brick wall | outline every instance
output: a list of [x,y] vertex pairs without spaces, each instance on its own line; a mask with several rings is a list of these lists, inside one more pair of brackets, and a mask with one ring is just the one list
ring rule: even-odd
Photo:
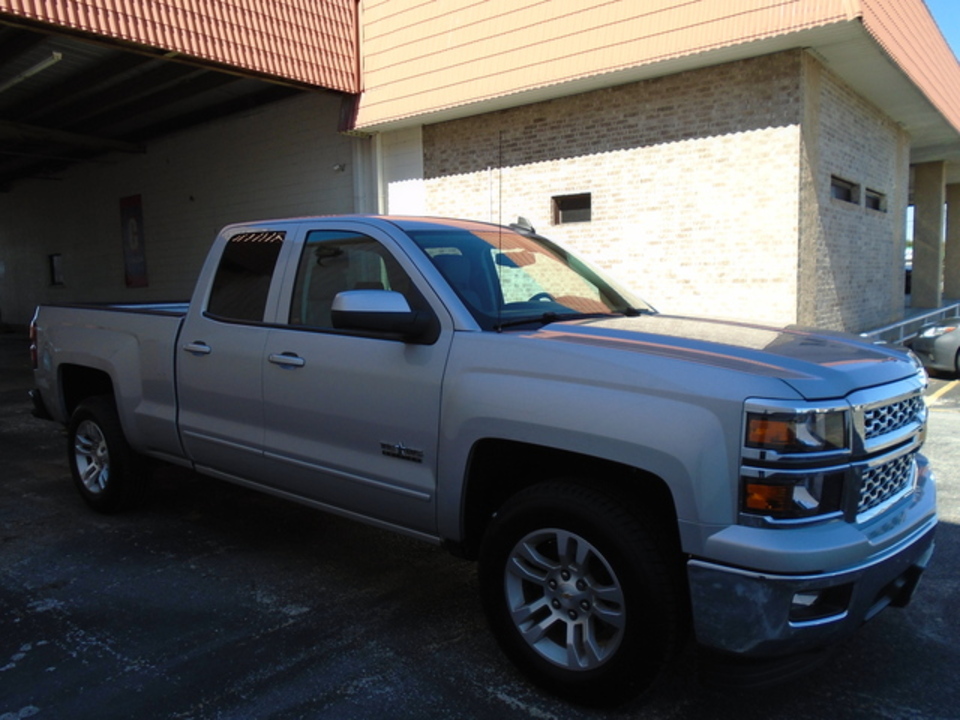
[[[19,325],[28,322],[36,304],[43,302],[180,300],[189,298],[201,264],[218,229],[226,223],[272,217],[353,211],[352,139],[336,134],[339,101],[323,95],[304,95],[153,142],[145,155],[111,157],[68,170],[60,182],[38,181],[20,184],[15,192],[0,196],[0,321]],[[141,194],[149,287],[133,289],[125,287],[121,241],[120,198]],[[61,253],[65,285],[50,287],[46,257]],[[343,173],[332,169],[337,163],[347,166]]]
[[[903,138],[883,116],[824,73],[815,95],[806,85],[817,60],[798,50],[578,95],[504,111],[423,127],[426,204],[428,213],[510,222],[522,214],[541,232],[568,245],[607,270],[663,312],[741,318],[773,323],[811,322],[834,329],[862,330],[876,318],[884,322],[902,301],[893,290],[898,221],[901,216]],[[829,198],[830,175],[860,177],[865,186],[887,193],[888,212],[832,207]],[[593,216],[590,222],[553,225],[552,197],[590,192]],[[870,262],[839,264],[838,257],[858,258],[868,248]],[[883,278],[881,288],[869,284],[870,277]]]
[[[428,208],[430,213],[509,221],[524,215],[543,233],[568,244],[610,272],[663,312],[751,318],[772,322],[793,322],[796,311],[798,181],[801,53],[771,56],[603,90],[487,115],[425,127],[423,136]],[[552,196],[580,193],[591,194],[592,221],[552,226]]]
[[[909,137],[895,124],[811,58],[806,58],[804,72],[808,111],[804,134],[804,166],[802,187],[801,280],[799,319],[801,323],[856,332],[885,325],[902,317],[904,305],[903,282],[904,231],[909,181]],[[853,186],[850,201],[831,197],[833,177]],[[877,210],[868,206],[867,191],[873,192],[881,207]]]

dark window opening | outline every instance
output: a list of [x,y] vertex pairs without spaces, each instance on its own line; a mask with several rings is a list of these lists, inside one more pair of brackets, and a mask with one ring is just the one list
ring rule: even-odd
[[877,191],[868,188],[865,192],[865,206],[869,209],[875,210],[881,212],[887,212],[887,202],[886,195]]
[[581,222],[589,222],[591,218],[591,193],[583,193],[574,195],[556,196],[552,197],[553,207],[553,224],[561,224]]
[[835,199],[859,205],[860,199],[860,189],[858,185],[835,176],[831,176],[831,197]]

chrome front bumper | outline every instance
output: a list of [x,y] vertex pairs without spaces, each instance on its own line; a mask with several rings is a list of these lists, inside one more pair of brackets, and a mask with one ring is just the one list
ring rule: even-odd
[[793,654],[834,644],[852,634],[865,622],[889,605],[903,607],[908,603],[933,553],[936,518],[935,514],[907,537],[883,553],[862,564],[834,572],[796,575],[756,572],[695,559],[688,561],[688,574],[696,639],[704,646],[745,656],[773,657]]

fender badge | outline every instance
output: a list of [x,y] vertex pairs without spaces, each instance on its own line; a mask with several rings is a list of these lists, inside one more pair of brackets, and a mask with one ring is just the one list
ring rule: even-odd
[[402,443],[391,444],[393,443],[380,442],[381,453],[386,456],[419,463],[423,463],[424,451],[407,447]]

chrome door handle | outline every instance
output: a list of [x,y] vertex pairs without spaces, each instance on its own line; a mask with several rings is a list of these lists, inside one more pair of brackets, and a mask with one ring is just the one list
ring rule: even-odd
[[268,355],[269,362],[285,367],[303,367],[305,364],[305,360],[293,353],[276,353]]
[[196,341],[184,345],[182,349],[185,351],[198,356],[210,354],[213,350],[207,344],[201,341]]

